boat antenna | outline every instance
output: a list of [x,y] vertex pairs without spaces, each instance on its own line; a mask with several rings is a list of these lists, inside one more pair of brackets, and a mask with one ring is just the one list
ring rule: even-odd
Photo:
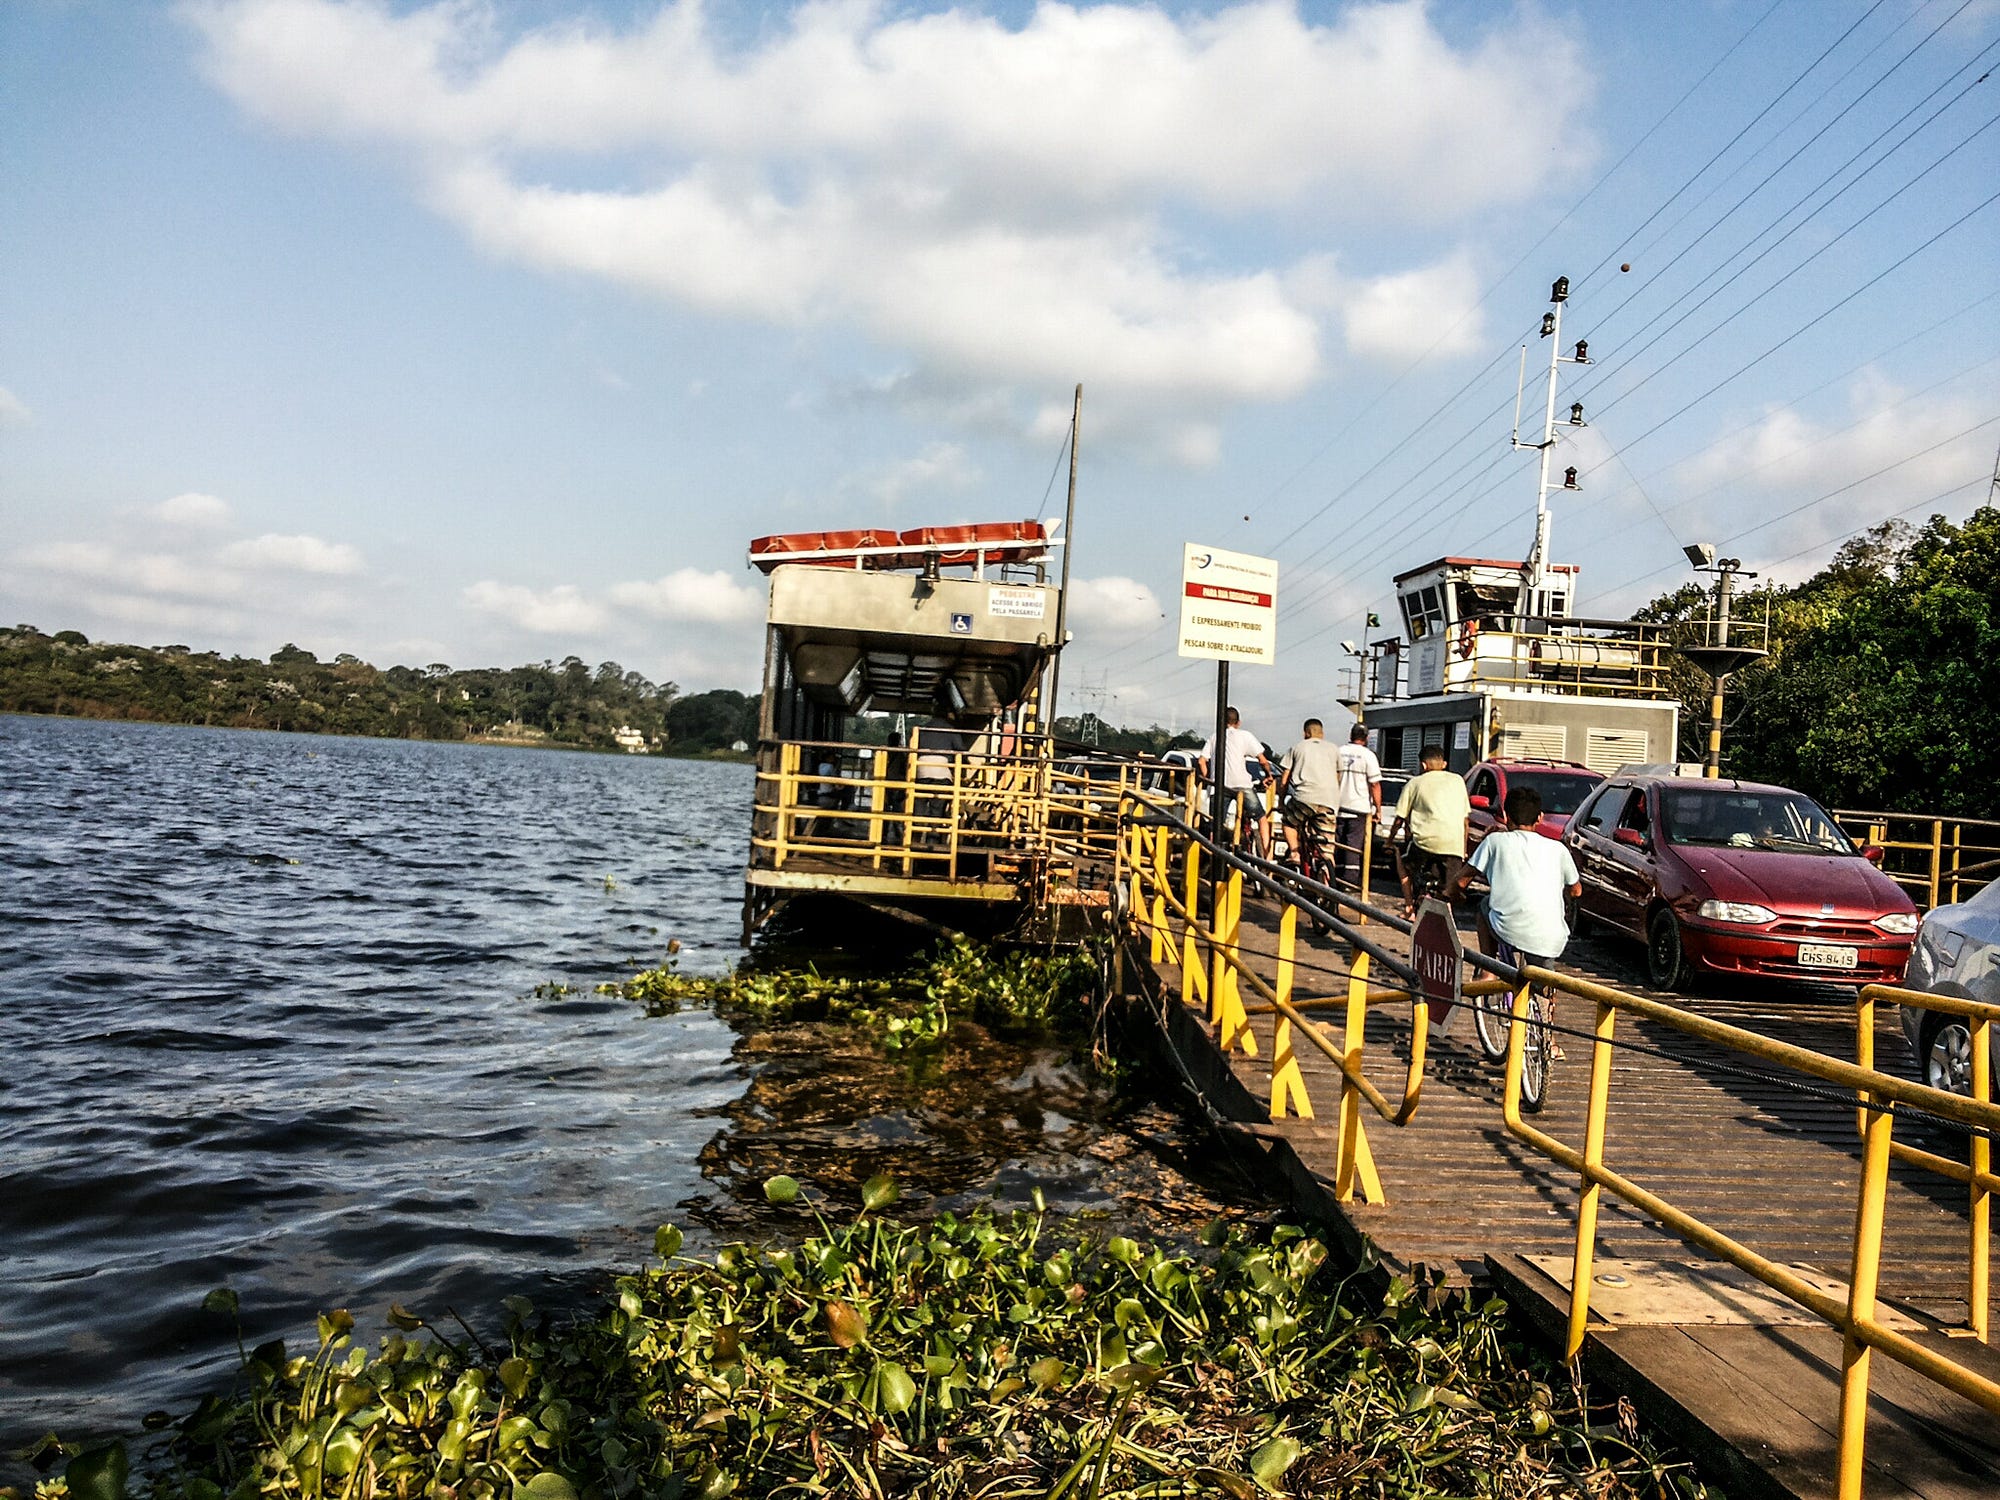
[[1062,558],[1047,712],[1049,735],[1053,738],[1059,705],[1060,668],[1063,651],[1067,641],[1066,618],[1073,551],[1073,527],[1077,477],[1077,441],[1080,429],[1081,383],[1077,383],[1075,390],[1069,448],[1068,492],[1062,534]]
[[[1562,363],[1590,364],[1587,340],[1577,341],[1571,354],[1563,354],[1561,323],[1570,288],[1568,276],[1559,276],[1551,286],[1551,308],[1543,317],[1539,336],[1550,341],[1551,351],[1546,384],[1545,421],[1539,442],[1522,442],[1519,430],[1519,409],[1525,372],[1526,345],[1522,350],[1522,378],[1517,384],[1516,423],[1511,445],[1517,450],[1538,450],[1540,454],[1534,541],[1523,571],[1522,596],[1516,613],[1525,619],[1541,613],[1549,552],[1550,516],[1547,497],[1552,489],[1580,490],[1575,466],[1565,468],[1560,478],[1554,477],[1552,460],[1557,440],[1557,409],[1559,368]],[[1571,406],[1568,426],[1585,426],[1581,402]]]

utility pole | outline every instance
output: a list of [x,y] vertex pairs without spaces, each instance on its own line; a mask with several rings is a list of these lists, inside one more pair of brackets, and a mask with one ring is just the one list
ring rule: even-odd
[[[1580,490],[1575,466],[1567,467],[1559,481],[1551,478],[1557,438],[1557,409],[1560,364],[1589,365],[1588,342],[1578,340],[1571,355],[1561,353],[1561,321],[1569,293],[1569,279],[1562,275],[1551,285],[1551,310],[1544,315],[1540,336],[1550,341],[1551,352],[1546,380],[1545,421],[1539,441],[1523,442],[1520,437],[1520,412],[1525,389],[1526,345],[1522,346],[1512,447],[1518,451],[1538,450],[1540,455],[1534,543],[1524,567],[1521,593],[1515,614],[1523,622],[1545,614],[1545,584],[1549,555],[1550,514],[1547,502],[1551,489]],[[1580,428],[1585,425],[1581,402],[1571,406],[1568,425]]]
[[1714,573],[1717,577],[1706,645],[1682,648],[1682,653],[1711,676],[1710,725],[1703,773],[1706,779],[1719,779],[1725,691],[1730,674],[1767,653],[1764,646],[1731,643],[1731,603],[1736,577],[1757,578],[1757,572],[1744,570],[1740,558],[1717,558],[1712,544],[1696,543],[1683,548],[1697,571]]
[[1074,518],[1078,463],[1078,439],[1080,427],[1081,385],[1080,381],[1075,388],[1069,451],[1068,489],[1063,530],[1062,562],[1050,677],[1049,699],[1045,712],[1052,740],[1059,707],[1059,688],[1062,656],[1067,643],[1066,619],[1074,544]]

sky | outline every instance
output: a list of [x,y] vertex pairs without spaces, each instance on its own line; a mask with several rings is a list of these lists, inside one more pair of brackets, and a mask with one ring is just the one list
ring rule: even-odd
[[2000,426],[2000,0],[1686,0],[1682,3],[765,4],[646,0],[4,0],[0,42],[0,617],[106,639],[265,656],[287,642],[376,661],[483,667],[581,655],[696,690],[756,685],[764,597],[745,545],[762,533],[1060,515],[1072,390],[1083,387],[1065,711],[1192,727],[1213,713],[1213,667],[1175,657],[1173,611],[1186,541],[1279,560],[1278,664],[1238,671],[1233,696],[1266,739],[1331,706],[1371,609],[1390,622],[1393,574],[1449,552],[1518,558],[1531,540],[1536,458],[1510,447],[1520,349],[1547,368],[1537,331],[1556,275],[1570,277],[1563,341],[1587,338],[1593,363],[1561,368],[1561,402],[1587,411],[1558,447],[1581,487],[1554,500],[1553,557],[1581,565],[1580,613],[1616,617],[1691,578],[1681,545],[1704,540],[1778,580],[1807,576],[1850,534],[1886,518],[1962,517],[1989,497]]

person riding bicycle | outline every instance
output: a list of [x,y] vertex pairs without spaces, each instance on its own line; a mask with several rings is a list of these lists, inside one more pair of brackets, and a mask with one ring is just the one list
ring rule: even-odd
[[[1268,857],[1269,847],[1268,817],[1260,790],[1262,779],[1253,778],[1250,767],[1253,762],[1260,767],[1265,779],[1276,775],[1260,740],[1241,727],[1239,711],[1233,706],[1226,709],[1226,732],[1224,748],[1217,771],[1225,801],[1225,826],[1235,830],[1240,803],[1244,821],[1258,824],[1257,854]],[[1212,779],[1212,765],[1217,760],[1213,735],[1202,747],[1197,762],[1198,775],[1204,780]]]
[[1486,835],[1456,878],[1456,887],[1462,891],[1476,875],[1484,878],[1490,888],[1480,916],[1481,949],[1505,962],[1548,966],[1565,950],[1570,934],[1563,900],[1582,894],[1576,865],[1562,843],[1536,832],[1543,806],[1540,794],[1532,786],[1518,785],[1508,791],[1504,805],[1505,826]]
[[[1312,717],[1303,723],[1303,738],[1286,751],[1279,764],[1283,768],[1277,792],[1289,827],[1309,825],[1322,849],[1331,849],[1335,838],[1340,769],[1336,747],[1324,739],[1323,721]],[[1309,867],[1308,838],[1303,835],[1290,839],[1291,852],[1301,872],[1311,877],[1315,872]]]
[[1436,888],[1449,901],[1455,893],[1467,847],[1471,811],[1464,780],[1446,769],[1447,754],[1442,745],[1431,745],[1422,749],[1422,772],[1407,783],[1398,799],[1390,835],[1392,843],[1400,840],[1407,829],[1409,844],[1398,860],[1406,913],[1413,910],[1416,896],[1426,888],[1426,876],[1436,873]]

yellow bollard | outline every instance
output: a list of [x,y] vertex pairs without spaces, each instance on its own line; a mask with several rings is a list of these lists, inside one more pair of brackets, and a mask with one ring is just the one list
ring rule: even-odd
[[1181,968],[1182,972],[1182,999],[1185,1004],[1192,1005],[1205,1001],[1208,993],[1205,971],[1201,962],[1198,944],[1200,885],[1199,868],[1200,848],[1190,840],[1186,856],[1184,895],[1184,909],[1187,914],[1183,937]]
[[1295,978],[1295,952],[1298,909],[1288,903],[1280,919],[1276,976],[1274,988],[1278,1001],[1273,1047],[1270,1119],[1280,1121],[1289,1113],[1305,1119],[1314,1118],[1314,1112],[1292,1044],[1292,1021],[1282,1008],[1292,1001]]
[[1221,1045],[1225,1052],[1240,1048],[1245,1056],[1255,1058],[1258,1053],[1258,1045],[1241,998],[1240,961],[1241,915],[1243,895],[1243,877],[1240,870],[1232,870],[1224,895],[1226,920],[1218,929],[1217,951],[1221,961],[1217,991],[1212,1003]]
[[1601,1189],[1590,1173],[1602,1165],[1612,1065],[1612,1040],[1616,1014],[1613,1006],[1600,1002],[1597,1007],[1584,1150],[1585,1171],[1577,1217],[1567,1353],[1573,1360],[1581,1350],[1587,1329]]
[[[1992,1173],[1992,1140],[1976,1133],[1970,1139],[1971,1192],[1970,1207],[1969,1281],[1970,1327],[1980,1343],[1989,1341],[1991,1194],[1984,1182]],[[1971,1025],[1971,1073],[1973,1098],[1990,1103],[1992,1078],[1991,1020],[1979,1017]]]
[[1872,1349],[1858,1334],[1857,1325],[1874,1319],[1893,1119],[1887,1112],[1872,1112],[1865,1130],[1860,1191],[1857,1209],[1847,1313],[1848,1324],[1843,1341],[1840,1431],[1838,1441],[1837,1493],[1840,1500],[1862,1500],[1863,1464]]
[[1338,1146],[1335,1187],[1337,1201],[1351,1201],[1358,1183],[1364,1202],[1383,1203],[1385,1196],[1362,1123],[1361,1110],[1364,1100],[1351,1078],[1361,1071],[1364,1052],[1370,958],[1366,952],[1357,952],[1350,969],[1343,1038],[1343,1076],[1337,1124]]

